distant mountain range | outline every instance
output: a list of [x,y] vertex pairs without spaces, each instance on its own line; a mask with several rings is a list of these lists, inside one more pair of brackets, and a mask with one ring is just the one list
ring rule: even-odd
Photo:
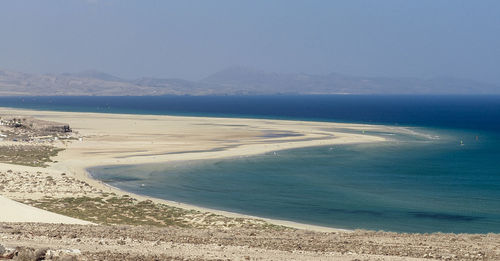
[[240,67],[232,67],[216,73],[200,81],[191,81],[179,79],[144,78],[132,80],[127,80],[98,71],[88,71],[77,73],[49,74],[34,74],[6,71],[0,71],[0,96],[125,96],[166,95],[258,95],[281,94],[500,94],[500,87],[493,85],[469,80],[450,78],[434,78],[430,79],[404,78],[366,77],[351,76],[333,73],[329,74],[271,73]]

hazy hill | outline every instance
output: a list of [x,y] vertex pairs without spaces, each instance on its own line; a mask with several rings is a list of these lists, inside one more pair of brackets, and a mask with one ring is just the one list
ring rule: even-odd
[[94,70],[86,70],[88,71],[84,71],[77,73],[72,73],[74,74],[66,73],[61,75],[70,76],[81,78],[90,78],[108,81],[122,82],[126,80],[124,80],[118,77],[102,72]]
[[450,78],[440,78],[428,79],[406,78],[357,77],[333,73],[323,75],[301,74],[288,74],[270,73],[248,69],[241,67],[233,67],[214,74],[204,79],[203,82],[210,83],[216,85],[223,86],[228,89],[243,89],[250,93],[254,92],[261,93],[285,93],[308,94],[332,94],[336,93],[349,94],[485,94],[500,93],[500,87],[492,85],[469,80],[465,80]]
[[96,71],[87,71],[78,73],[50,74],[34,74],[6,71],[0,71],[0,96],[10,96],[15,95],[22,96],[75,95],[118,96],[133,95],[137,96],[146,95],[165,95],[169,94],[182,95],[241,95],[264,94],[500,94],[500,87],[469,80],[446,78],[422,79],[408,78],[357,77],[333,73],[321,75],[292,73],[291,74],[266,72],[240,67],[232,67],[214,74],[200,81],[191,81],[180,79],[143,78],[132,80],[127,80],[108,74]]

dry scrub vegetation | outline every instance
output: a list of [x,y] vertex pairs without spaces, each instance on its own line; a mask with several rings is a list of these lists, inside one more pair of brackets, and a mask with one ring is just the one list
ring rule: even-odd
[[51,159],[51,157],[57,156],[58,153],[64,149],[51,146],[29,145],[4,145],[0,147],[0,162],[5,163],[20,165],[30,166],[35,167],[47,167],[49,163],[53,162]]
[[284,227],[273,225],[258,219],[240,218],[231,218],[216,214],[179,208],[160,203],[156,203],[150,200],[139,201],[126,195],[121,197],[114,194],[108,194],[104,193],[99,197],[75,197],[55,198],[47,197],[36,200],[27,199],[22,202],[24,203],[53,212],[76,218],[93,222],[98,224],[113,225],[143,225],[164,227],[171,226],[197,228],[208,228],[213,227],[224,228],[241,227],[280,230],[289,229]]

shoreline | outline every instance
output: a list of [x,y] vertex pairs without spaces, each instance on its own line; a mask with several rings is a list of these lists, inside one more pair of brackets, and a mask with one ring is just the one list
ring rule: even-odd
[[[92,174],[87,170],[90,168],[108,166],[110,165],[89,165],[87,166],[72,170],[78,178],[95,186],[102,190],[122,196],[124,195],[128,195],[139,200],[150,200],[156,203],[160,203],[187,210],[194,210],[202,212],[207,212],[232,218],[245,218],[262,220],[274,225],[290,227],[291,228],[309,230],[317,232],[353,232],[353,229],[348,229],[323,226],[273,218],[269,218],[258,216],[211,208],[165,199],[158,198],[131,192],[112,186],[96,178],[92,177]],[[186,160],[158,161],[143,163],[134,163],[139,165],[143,164],[172,163],[203,160],[220,159],[229,159],[239,157],[253,156],[279,150],[269,150],[253,154],[227,156],[225,157],[202,158]],[[332,144],[322,144],[320,145],[301,146],[284,148],[280,150],[283,150],[321,146],[334,145]],[[116,164],[112,166],[131,165],[129,164]]]
[[[404,128],[378,125],[280,120],[236,118],[187,117],[181,116],[120,114],[22,110],[15,108],[0,108],[3,114],[29,116],[68,123],[83,136],[83,142],[75,141],[64,145],[66,149],[56,157],[57,162],[52,164],[47,168],[69,173],[79,180],[84,181],[97,188],[120,195],[130,195],[140,200],[147,200],[185,209],[212,213],[228,217],[260,219],[272,224],[302,229],[325,232],[344,232],[352,230],[320,226],[284,220],[273,219],[208,208],[131,193],[111,186],[92,177],[87,168],[110,165],[129,165],[155,163],[169,163],[182,161],[216,159],[251,156],[276,151],[298,148],[344,144],[383,142],[388,139],[379,136],[363,134],[364,130],[385,131],[404,131]],[[162,125],[157,122],[181,125],[178,129],[187,131],[182,135],[186,140],[180,139],[176,135],[159,140],[156,135],[168,130],[171,125]],[[269,132],[293,132],[298,136],[286,136],[275,138],[267,138],[262,134]],[[191,152],[184,152],[175,148],[171,150],[158,150],[165,144],[172,144],[189,148]],[[190,134],[196,135],[205,131],[207,135],[189,142]],[[226,142],[219,143],[226,136],[236,136]],[[123,125],[130,127],[132,120],[136,127],[123,129]],[[123,140],[115,136],[114,132],[123,136]],[[116,126],[107,129],[113,122]],[[171,135],[178,133],[170,130]],[[226,148],[217,150],[221,145]],[[151,133],[151,127],[156,130]],[[361,134],[352,134],[357,131]],[[148,146],[142,146],[148,142]],[[145,151],[146,155],[140,154]],[[341,132],[347,130],[351,132]]]
[[159,203],[187,210],[194,210],[202,212],[206,212],[232,218],[241,218],[261,220],[274,225],[283,226],[298,229],[308,230],[318,232],[352,232],[355,230],[349,229],[337,228],[304,223],[287,220],[263,217],[223,210],[211,208],[165,199],[158,198],[126,191],[110,185],[92,177],[90,173],[88,173],[90,179],[100,182],[103,186],[107,187],[113,192],[119,195],[128,195],[139,200],[151,200],[152,202]]

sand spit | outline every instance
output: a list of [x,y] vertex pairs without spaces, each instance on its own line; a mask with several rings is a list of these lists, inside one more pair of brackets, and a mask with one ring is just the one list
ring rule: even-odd
[[[385,141],[384,137],[363,134],[367,131],[380,131],[389,130],[389,127],[372,125],[336,123],[249,119],[165,116],[155,115],[139,115],[38,111],[0,108],[0,116],[17,115],[17,117],[32,117],[43,121],[61,122],[70,126],[78,136],[74,141],[55,143],[57,147],[65,149],[52,159],[56,161],[46,170],[58,171],[87,184],[101,191],[123,195],[128,193],[115,189],[90,178],[86,169],[93,166],[154,163],[237,157],[242,157],[280,150],[312,146],[333,146],[341,144],[373,142]],[[148,199],[182,208],[214,213],[239,218],[248,218],[248,216],[202,208],[184,204],[133,195],[140,200]],[[266,221],[283,225],[325,231],[337,231],[334,229],[307,225],[290,222],[266,219]]]
[[[496,234],[481,235],[463,234],[408,234],[366,231],[347,231],[276,220],[268,220],[129,194],[108,186],[90,178],[85,169],[92,166],[168,162],[229,157],[241,157],[279,150],[298,147],[384,141],[383,137],[365,134],[371,131],[408,132],[407,129],[382,126],[312,122],[133,115],[53,112],[5,109],[0,108],[0,115],[18,115],[66,123],[77,133],[72,141],[56,141],[53,145],[64,150],[45,168],[0,163],[0,195],[12,199],[91,221],[100,225],[82,225],[27,223],[0,223],[0,256],[16,255],[21,260],[161,260],[500,260],[500,236]],[[34,216],[48,217],[54,213],[38,212]],[[2,201],[0,216],[5,215]],[[18,208],[22,204],[14,202]]]

